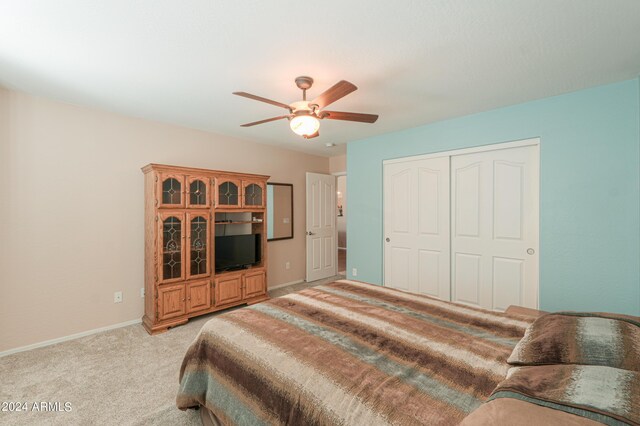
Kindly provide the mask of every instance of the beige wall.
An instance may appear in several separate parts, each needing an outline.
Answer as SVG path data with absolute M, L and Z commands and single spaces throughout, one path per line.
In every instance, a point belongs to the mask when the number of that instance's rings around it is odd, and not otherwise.
M 0 351 L 140 318 L 143 313 L 143 299 L 139 296 L 143 283 L 143 175 L 139 168 L 150 162 L 271 175 L 273 181 L 294 184 L 295 239 L 269 243 L 269 286 L 303 279 L 305 274 L 305 171 L 329 173 L 329 159 L 285 150 L 209 133 L 46 100 L 17 92 L 0 89 L 0 200 L 0 227 L 2 242 L 0 246 Z M 114 291 L 123 291 L 123 303 L 113 304 Z M 285 270 L 285 262 L 291 262 L 291 270 Z
M 346 154 L 338 156 L 330 157 L 329 162 L 330 160 L 330 173 L 339 173 L 346 172 L 347 168 L 346 167 Z

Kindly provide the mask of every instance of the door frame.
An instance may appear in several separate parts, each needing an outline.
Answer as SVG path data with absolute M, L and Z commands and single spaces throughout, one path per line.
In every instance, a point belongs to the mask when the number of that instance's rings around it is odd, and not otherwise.
M 383 160 L 383 166 L 387 164 L 405 162 L 439 157 L 461 155 L 473 153 L 484 152 L 520 147 L 533 146 L 540 146 L 540 137 L 508 142 L 482 145 L 474 147 L 443 151 L 426 154 L 422 154 L 413 156 L 401 157 L 391 159 Z
M 540 180 L 541 176 L 540 169 L 540 157 L 539 153 L 541 142 L 539 137 L 532 138 L 500 143 L 481 145 L 473 147 L 444 151 L 440 151 L 432 153 L 383 160 L 382 165 L 382 182 L 383 186 L 382 197 L 382 238 L 381 242 L 382 250 L 382 286 L 386 286 L 385 279 L 385 247 L 384 243 L 385 229 L 384 207 L 385 205 L 384 182 L 384 166 L 388 164 L 400 163 L 442 157 L 448 157 L 473 153 L 487 152 L 506 149 L 533 146 L 538 147 L 538 204 L 538 212 L 540 201 Z M 538 247 L 538 277 L 536 285 L 537 297 L 539 307 L 540 293 L 540 248 Z M 537 225 L 538 231 L 538 245 L 540 241 L 540 214 L 538 214 L 538 221 Z

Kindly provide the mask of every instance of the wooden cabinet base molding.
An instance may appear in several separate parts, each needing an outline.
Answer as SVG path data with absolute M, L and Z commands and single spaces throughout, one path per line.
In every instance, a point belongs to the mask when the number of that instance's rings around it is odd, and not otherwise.
M 268 299 L 266 288 L 267 279 L 266 190 L 267 176 L 153 164 L 149 164 L 142 169 L 145 176 L 145 312 L 141 323 L 150 334 L 156 334 L 186 323 L 189 318 L 244 304 L 254 304 Z M 233 271 L 216 270 L 216 236 L 232 236 L 255 235 L 250 240 L 255 242 L 255 262 L 244 269 Z
M 147 332 L 152 335 L 161 333 L 166 332 L 170 328 L 171 328 L 188 323 L 188 317 L 174 320 L 164 321 L 156 321 L 151 319 L 145 315 L 142 319 L 142 324 Z

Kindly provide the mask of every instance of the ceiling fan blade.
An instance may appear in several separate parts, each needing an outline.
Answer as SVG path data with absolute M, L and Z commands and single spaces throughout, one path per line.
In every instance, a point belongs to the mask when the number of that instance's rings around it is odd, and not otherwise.
M 274 117 L 254 122 L 243 124 L 242 123 L 241 127 L 248 127 L 265 123 L 282 119 L 288 118 L 291 116 L 287 115 L 282 116 Z
M 314 134 L 306 136 L 302 136 L 306 139 L 309 139 L 314 138 L 319 136 L 319 131 L 316 131 Z
M 344 80 L 341 80 L 333 86 L 314 99 L 311 103 L 312 104 L 318 105 L 318 109 L 321 109 L 329 105 L 356 90 L 358 90 L 356 86 L 349 82 Z
M 255 100 L 271 104 L 275 106 L 281 107 L 291 111 L 291 109 L 288 104 L 287 106 L 286 104 L 275 101 L 255 95 L 250 94 L 245 92 L 233 92 L 233 94 Z
M 330 111 L 321 111 L 319 115 L 321 118 L 350 121 L 369 123 L 373 123 L 377 121 L 379 115 L 348 112 Z

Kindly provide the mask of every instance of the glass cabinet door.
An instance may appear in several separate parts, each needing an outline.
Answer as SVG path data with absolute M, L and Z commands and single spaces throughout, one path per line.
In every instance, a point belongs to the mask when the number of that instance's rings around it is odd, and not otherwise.
M 248 207 L 264 207 L 265 203 L 265 195 L 264 184 L 260 182 L 243 181 L 243 206 Z
M 187 182 L 188 182 L 186 198 L 188 208 L 209 208 L 209 192 L 208 181 L 206 178 L 198 177 L 189 177 Z
M 241 185 L 239 180 L 219 178 L 215 180 L 216 186 L 216 207 L 240 207 L 241 203 Z
M 187 213 L 188 223 L 188 244 L 187 277 L 191 278 L 208 276 L 210 269 L 209 261 L 210 229 L 208 215 Z
M 159 207 L 179 208 L 184 206 L 184 198 L 183 196 L 185 191 L 184 176 L 172 174 L 165 174 L 161 173 L 158 177 L 159 184 L 158 193 L 158 203 Z
M 159 245 L 160 253 L 160 282 L 167 282 L 178 281 L 184 279 L 184 252 L 183 248 L 184 234 L 184 213 L 164 212 L 159 214 L 159 224 L 160 228 L 159 237 L 161 240 Z

